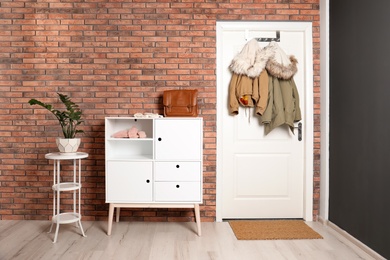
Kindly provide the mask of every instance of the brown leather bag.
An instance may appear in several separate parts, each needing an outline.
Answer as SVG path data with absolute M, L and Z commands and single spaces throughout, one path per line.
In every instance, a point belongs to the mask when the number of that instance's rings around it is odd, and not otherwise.
M 198 115 L 197 95 L 198 91 L 195 89 L 189 90 L 168 90 L 163 92 L 164 116 L 169 117 L 197 117 Z

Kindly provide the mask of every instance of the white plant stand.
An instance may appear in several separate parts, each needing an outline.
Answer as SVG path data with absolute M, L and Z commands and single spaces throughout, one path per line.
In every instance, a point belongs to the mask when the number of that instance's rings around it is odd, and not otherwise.
M 56 224 L 56 229 L 54 238 L 53 243 L 56 243 L 60 224 L 76 223 L 76 226 L 80 228 L 83 237 L 87 237 L 86 236 L 83 229 L 81 223 L 81 163 L 81 159 L 87 158 L 89 154 L 82 152 L 75 153 L 66 154 L 62 153 L 50 153 L 45 155 L 45 158 L 53 160 L 53 184 L 52 188 L 53 192 L 53 212 L 52 223 L 49 232 L 49 234 L 52 230 L 53 224 Z M 61 164 L 61 160 L 73 160 L 73 182 L 61 182 L 60 178 Z M 69 191 L 73 192 L 73 212 L 60 212 L 60 193 L 64 191 Z

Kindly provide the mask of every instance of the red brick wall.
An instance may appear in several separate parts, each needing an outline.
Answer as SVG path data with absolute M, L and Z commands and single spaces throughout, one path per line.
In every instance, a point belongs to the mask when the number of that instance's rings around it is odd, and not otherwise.
M 215 221 L 216 166 L 216 21 L 250 21 L 313 21 L 313 32 L 315 117 L 315 158 L 314 162 L 315 174 L 314 216 L 318 214 L 319 192 L 319 141 L 320 137 L 319 120 L 319 0 L 227 0 L 223 1 L 195 0 L 182 1 L 158 0 L 115 0 L 85 0 L 1 0 L 0 5 L 0 151 L 0 219 L 49 219 L 52 213 L 52 165 L 43 157 L 46 153 L 55 151 L 55 138 L 59 133 L 57 122 L 46 110 L 30 106 L 27 102 L 31 97 L 59 105 L 55 92 L 67 93 L 84 111 L 85 119 L 81 150 L 90 153 L 89 158 L 83 161 L 82 211 L 85 220 L 107 219 L 108 208 L 105 202 L 104 138 L 104 117 L 109 116 L 120 116 L 143 112 L 162 113 L 161 98 L 163 90 L 175 88 L 199 88 L 201 115 L 205 120 L 204 137 L 204 203 L 201 207 L 202 221 Z M 123 210 L 122 215 L 129 219 L 151 221 L 184 221 L 193 220 L 193 212 L 189 210 Z

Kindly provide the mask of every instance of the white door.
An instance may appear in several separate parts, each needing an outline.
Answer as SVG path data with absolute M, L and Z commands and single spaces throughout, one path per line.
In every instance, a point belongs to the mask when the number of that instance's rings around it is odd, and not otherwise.
M 283 23 L 261 22 L 222 22 L 217 24 L 217 81 L 218 113 L 217 176 L 218 180 L 217 191 L 217 220 L 233 218 L 304 218 L 310 221 L 312 213 L 312 183 L 313 175 L 312 171 L 313 141 L 313 116 L 312 97 L 313 87 L 312 64 L 311 23 L 290 22 Z M 280 31 L 280 39 L 279 46 L 289 55 L 294 55 L 298 61 L 298 72 L 294 77 L 299 92 L 303 131 L 302 141 L 298 140 L 297 129 L 294 136 L 286 127 L 280 127 L 265 136 L 264 129 L 259 116 L 254 113 L 253 109 L 240 108 L 238 115 L 234 116 L 228 114 L 228 91 L 231 74 L 228 68 L 233 57 L 240 51 L 247 41 L 253 38 L 276 37 L 276 31 Z M 269 42 L 258 42 L 263 48 Z

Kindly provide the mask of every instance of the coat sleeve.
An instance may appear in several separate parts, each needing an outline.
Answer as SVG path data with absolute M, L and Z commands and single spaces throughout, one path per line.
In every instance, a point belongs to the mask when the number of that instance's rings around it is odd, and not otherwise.
M 268 83 L 269 83 L 268 74 L 266 70 L 264 69 L 258 78 L 258 88 L 259 98 L 257 102 L 256 111 L 257 114 L 262 116 L 266 109 L 269 96 L 268 91 L 269 88 Z
M 236 88 L 238 83 L 239 77 L 239 75 L 235 73 L 233 73 L 229 86 L 229 114 L 235 115 L 239 114 L 238 113 L 239 106 L 238 99 L 236 92 Z
M 299 94 L 294 80 L 292 79 L 291 79 L 293 90 L 294 103 L 295 107 L 295 111 L 294 122 L 297 122 L 301 120 L 302 118 L 301 114 L 300 105 Z
M 267 105 L 265 110 L 262 116 L 262 123 L 265 124 L 270 124 L 272 119 L 273 105 L 273 85 L 272 78 L 273 77 L 269 76 L 268 81 L 268 94 Z

